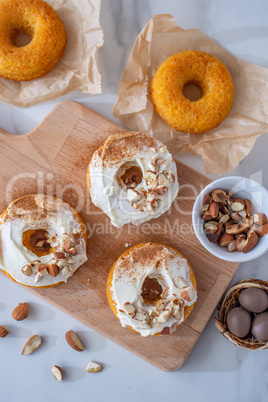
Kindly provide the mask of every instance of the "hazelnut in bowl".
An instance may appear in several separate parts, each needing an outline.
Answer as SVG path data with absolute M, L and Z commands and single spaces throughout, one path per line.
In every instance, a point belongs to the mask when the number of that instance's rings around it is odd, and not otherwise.
M 201 191 L 194 203 L 192 214 L 192 221 L 194 230 L 197 237 L 203 246 L 211 253 L 221 259 L 234 262 L 246 262 L 257 258 L 264 254 L 268 249 L 268 190 L 256 181 L 248 178 L 237 176 L 229 176 L 213 181 Z

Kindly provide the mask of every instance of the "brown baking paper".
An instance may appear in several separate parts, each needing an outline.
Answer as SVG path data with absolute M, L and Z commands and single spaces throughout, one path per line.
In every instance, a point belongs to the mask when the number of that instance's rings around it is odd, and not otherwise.
M 138 37 L 130 54 L 120 86 L 118 99 L 113 110 L 114 116 L 121 120 L 125 126 L 132 130 L 148 133 L 156 137 L 165 143 L 173 154 L 189 151 L 202 156 L 207 173 L 215 173 L 222 174 L 235 168 L 238 164 L 250 151 L 259 135 L 268 132 L 268 70 L 264 68 L 248 63 L 234 56 L 220 46 L 197 29 L 184 30 L 177 26 L 174 18 L 169 15 L 156 15 L 147 24 Z M 184 50 L 198 50 L 210 53 L 218 58 L 226 65 L 232 76 L 235 88 L 234 103 L 228 116 L 217 128 L 202 134 L 188 134 L 175 131 L 160 118 L 154 110 L 150 99 L 149 90 L 151 80 L 158 66 L 171 55 Z
M 67 45 L 62 59 L 54 66 L 53 70 L 44 76 L 34 80 L 25 82 L 18 82 L 0 77 L 0 100 L 19 107 L 26 107 L 61 96 L 71 91 L 76 90 L 87 93 L 96 94 L 101 92 L 101 79 L 98 67 L 96 55 L 96 51 L 103 43 L 103 33 L 99 22 L 100 0 L 46 0 L 58 14 L 64 24 L 67 35 Z

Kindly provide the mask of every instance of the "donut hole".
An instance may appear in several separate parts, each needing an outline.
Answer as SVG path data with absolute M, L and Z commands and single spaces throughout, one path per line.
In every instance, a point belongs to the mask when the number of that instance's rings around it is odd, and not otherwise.
M 32 40 L 33 36 L 33 32 L 31 28 L 23 27 L 19 28 L 15 28 L 11 37 L 11 41 L 14 46 L 18 48 L 27 46 Z
M 43 229 L 38 229 L 36 230 L 28 230 L 23 233 L 23 237 L 22 241 L 24 246 L 35 254 L 40 257 L 51 253 L 52 250 L 51 245 L 48 239 L 48 234 L 47 230 Z
M 117 180 L 120 186 L 120 187 L 125 188 L 125 186 L 128 188 L 134 188 L 138 186 L 142 181 L 143 177 L 142 171 L 139 165 L 135 162 L 127 162 L 120 167 L 117 174 Z
M 184 85 L 183 90 L 183 96 L 192 102 L 198 101 L 202 96 L 203 93 L 201 87 L 198 82 L 188 82 Z
M 157 278 L 147 276 L 144 281 L 142 287 L 141 291 L 141 295 L 145 304 L 148 304 L 155 305 L 157 301 L 161 298 L 161 295 L 163 291 L 162 285 L 158 282 Z

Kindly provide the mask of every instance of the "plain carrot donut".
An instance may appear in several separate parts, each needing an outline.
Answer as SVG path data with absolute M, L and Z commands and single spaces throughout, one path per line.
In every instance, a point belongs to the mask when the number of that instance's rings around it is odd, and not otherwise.
M 215 57 L 207 53 L 194 50 L 188 50 L 172 55 L 159 66 L 151 82 L 151 97 L 153 105 L 156 111 L 168 125 L 178 131 L 193 133 L 200 133 L 208 131 L 218 126 L 227 116 L 232 106 L 234 93 L 234 88 L 232 78 L 225 65 Z M 185 85 L 190 83 L 196 84 L 201 88 L 202 94 L 201 98 L 196 101 L 191 101 L 184 96 L 183 91 Z
M 64 25 L 53 8 L 42 0 L 2 0 L 0 3 L 0 76 L 17 81 L 28 81 L 42 76 L 51 71 L 56 63 L 60 60 L 64 53 L 67 41 Z M 31 38 L 31 42 L 27 45 L 23 47 L 19 47 L 15 46 L 15 38 L 21 34 L 28 34 Z
M 112 311 L 120 321 L 122 326 L 130 329 L 144 336 L 167 334 L 171 333 L 189 317 L 197 299 L 197 284 L 193 270 L 188 260 L 176 249 L 161 243 L 150 242 L 137 245 L 124 252 L 114 263 L 109 273 L 107 281 L 107 298 Z

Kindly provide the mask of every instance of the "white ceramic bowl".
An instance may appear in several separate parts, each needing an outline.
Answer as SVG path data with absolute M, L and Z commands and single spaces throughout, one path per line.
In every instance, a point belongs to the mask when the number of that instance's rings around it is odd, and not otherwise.
M 231 190 L 236 198 L 248 199 L 252 202 L 253 208 L 253 213 L 264 213 L 268 216 L 268 190 L 256 181 L 247 178 L 236 176 L 229 176 L 214 181 L 204 188 L 197 197 L 193 207 L 192 216 L 192 221 L 194 230 L 197 237 L 203 246 L 212 254 L 224 260 L 235 262 L 246 262 L 257 258 L 264 254 L 268 249 L 268 234 L 262 237 L 259 237 L 258 245 L 248 253 L 236 252 L 238 251 L 228 252 L 227 247 L 220 247 L 218 243 L 211 243 L 207 238 L 204 229 L 204 221 L 202 218 L 201 211 L 204 194 L 210 194 L 215 189 Z

